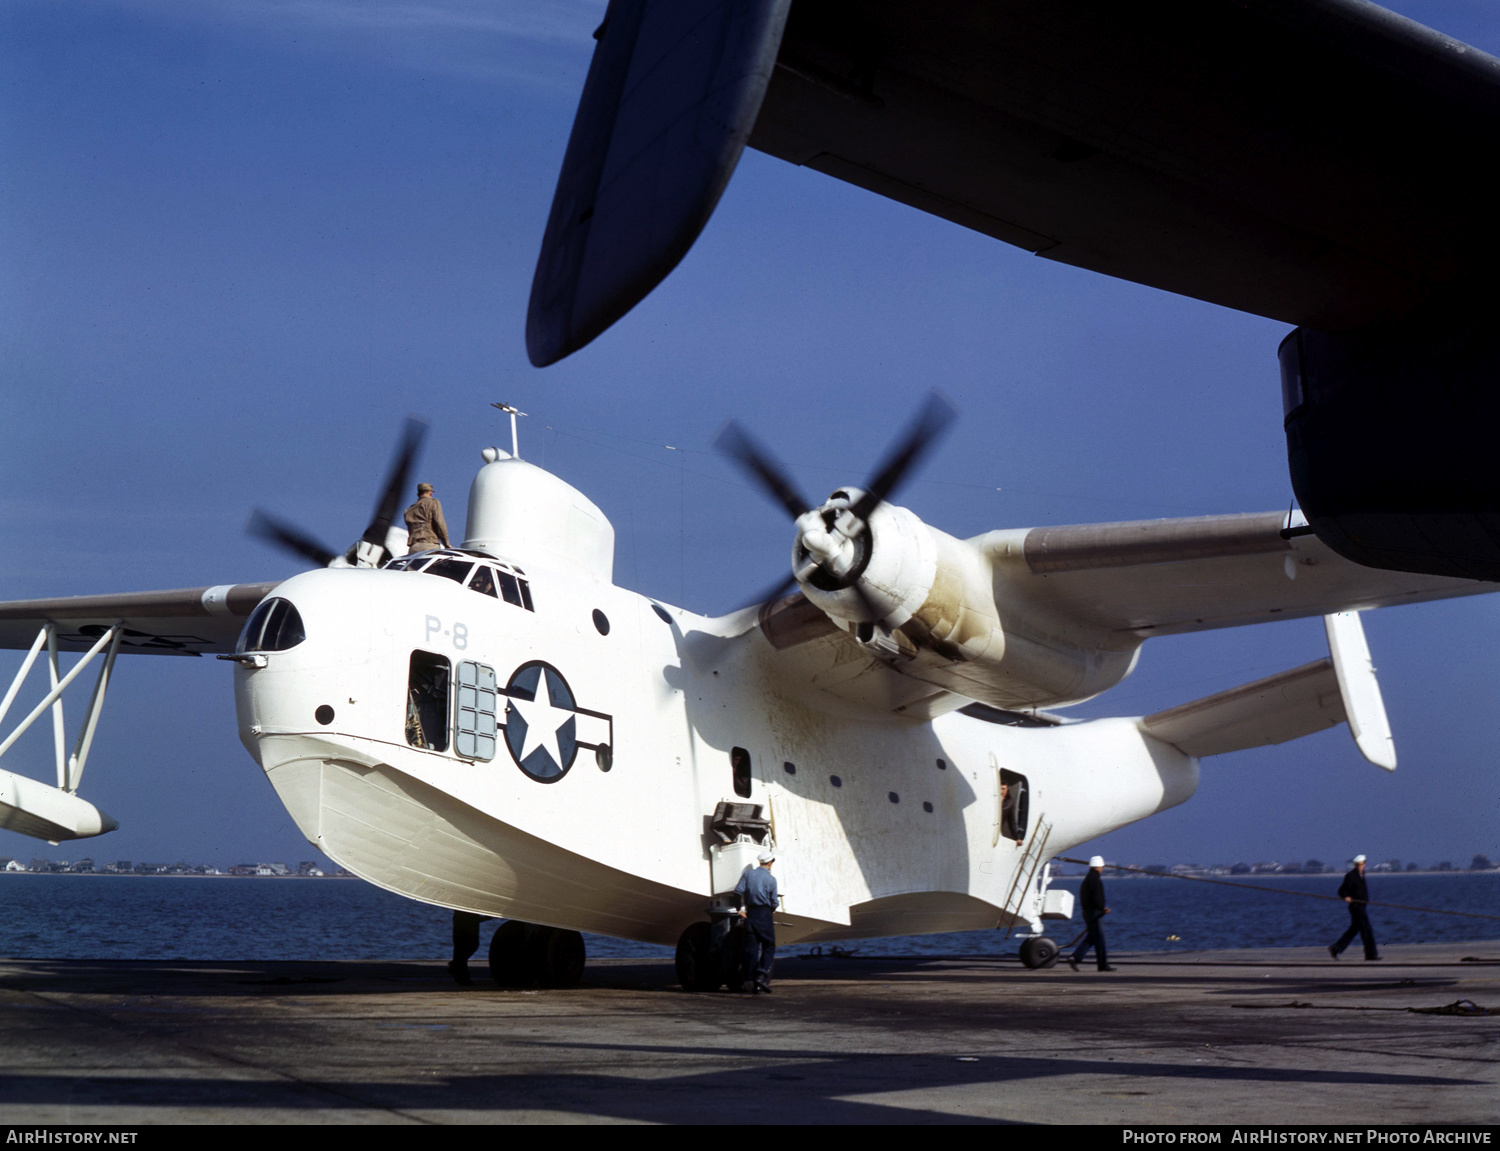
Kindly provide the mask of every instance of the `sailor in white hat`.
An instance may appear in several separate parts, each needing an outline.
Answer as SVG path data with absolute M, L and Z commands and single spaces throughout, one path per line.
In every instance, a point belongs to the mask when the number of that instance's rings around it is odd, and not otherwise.
M 1347 903 L 1350 916 L 1350 926 L 1338 940 L 1328 948 L 1331 957 L 1336 960 L 1357 934 L 1361 937 L 1366 961 L 1381 960 L 1367 913 L 1368 889 L 1364 875 L 1367 856 L 1360 854 L 1353 857 L 1351 870 L 1347 872 L 1336 894 Z
M 769 982 L 775 950 L 774 912 L 780 906 L 777 882 L 771 871 L 776 856 L 768 848 L 758 855 L 759 867 L 745 870 L 735 890 L 743 900 L 740 915 L 746 927 L 744 970 L 755 994 L 771 993 Z
M 1116 970 L 1108 963 L 1105 943 L 1100 922 L 1103 916 L 1111 911 L 1106 905 L 1102 882 L 1102 871 L 1106 863 L 1102 856 L 1096 855 L 1089 859 L 1089 871 L 1081 886 L 1079 900 L 1086 924 L 1086 937 L 1068 961 L 1074 971 L 1078 971 L 1079 963 L 1091 948 L 1095 952 L 1098 970 L 1104 972 Z

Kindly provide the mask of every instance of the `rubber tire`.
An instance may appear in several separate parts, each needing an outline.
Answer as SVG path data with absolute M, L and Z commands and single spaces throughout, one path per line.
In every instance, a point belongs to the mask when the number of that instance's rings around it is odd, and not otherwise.
M 1051 967 L 1057 963 L 1060 957 L 1059 948 L 1053 940 L 1044 936 L 1033 936 L 1022 941 L 1019 953 L 1023 965 L 1030 969 L 1039 969 Z
M 725 940 L 721 961 L 721 968 L 726 988 L 731 992 L 740 992 L 744 990 L 748 977 L 744 969 L 745 944 L 747 928 L 741 923 L 736 923 L 731 929 Z
M 504 987 L 521 987 L 531 982 L 531 973 L 527 962 L 526 947 L 530 925 L 520 921 L 506 920 L 498 926 L 491 940 L 489 950 L 489 963 L 491 975 L 497 985 Z
M 527 942 L 526 951 L 527 966 L 532 980 L 545 989 L 567 989 L 575 987 L 580 983 L 586 960 L 585 944 L 579 932 L 569 930 L 537 926 Z
M 700 921 L 689 925 L 680 936 L 676 949 L 675 967 L 678 980 L 684 991 L 691 992 L 709 992 L 717 990 L 722 983 L 722 965 L 712 948 L 712 926 L 708 922 Z

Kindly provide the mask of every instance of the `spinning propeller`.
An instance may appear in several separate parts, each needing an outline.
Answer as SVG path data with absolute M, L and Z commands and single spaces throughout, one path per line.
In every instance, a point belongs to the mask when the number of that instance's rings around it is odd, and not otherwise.
M 753 603 L 777 599 L 795 583 L 805 582 L 826 591 L 853 589 L 871 622 L 878 622 L 884 614 L 871 601 L 859 582 L 871 555 L 869 520 L 878 507 L 892 496 L 955 420 L 957 412 L 946 399 L 934 390 L 864 488 L 840 488 L 819 508 L 810 508 L 784 467 L 736 422 L 731 421 L 715 441 L 715 447 L 738 464 L 757 485 L 790 514 L 798 530 L 791 573 Z
M 371 520 L 359 540 L 343 553 L 338 553 L 307 533 L 258 509 L 253 511 L 246 529 L 248 533 L 320 566 L 379 567 L 390 555 L 388 539 L 428 426 L 426 422 L 414 417 L 408 417 L 389 472 Z

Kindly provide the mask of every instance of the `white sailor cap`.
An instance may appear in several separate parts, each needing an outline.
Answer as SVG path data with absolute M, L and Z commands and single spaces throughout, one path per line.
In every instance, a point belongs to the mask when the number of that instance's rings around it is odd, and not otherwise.
M 1362 854 L 1358 854 L 1352 858 L 1351 862 L 1357 864 L 1366 862 L 1366 856 Z
M 1088 866 L 1091 868 L 1103 868 L 1105 865 L 1104 857 L 1097 855 L 1090 857 Z
M 758 862 L 764 864 L 774 862 L 775 856 L 773 852 L 767 850 L 761 852 L 758 857 Z

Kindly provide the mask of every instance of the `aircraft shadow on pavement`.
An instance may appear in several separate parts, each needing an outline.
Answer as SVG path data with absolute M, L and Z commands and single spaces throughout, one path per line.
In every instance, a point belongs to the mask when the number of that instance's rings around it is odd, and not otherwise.
M 940 1096 L 927 1107 L 849 1097 L 982 1086 L 1001 1094 L 1009 1085 L 1064 1076 L 1132 1077 L 1140 1087 L 1143 1080 L 1189 1080 L 1204 1083 L 1289 1083 L 1385 1089 L 1486 1086 L 1476 1079 L 1345 1070 L 1207 1066 L 1181 1063 L 1061 1058 L 986 1057 L 962 1063 L 950 1054 L 849 1054 L 845 1052 L 800 1052 L 790 1058 L 785 1049 L 728 1049 L 720 1047 L 589 1044 L 535 1042 L 539 1058 L 547 1051 L 591 1052 L 626 1063 L 641 1057 L 732 1060 L 740 1066 L 699 1073 L 652 1075 L 569 1071 L 438 1075 L 435 1081 L 417 1083 L 392 1079 L 352 1082 L 309 1075 L 294 1080 L 190 1075 L 181 1077 L 6 1074 L 0 1077 L 0 1107 L 43 1106 L 259 1110 L 516 1111 L 580 1112 L 619 1119 L 704 1123 L 715 1122 L 1008 1122 L 952 1112 Z M 1004 1094 L 986 1095 L 987 1102 L 1003 1104 Z M 760 1067 L 743 1064 L 765 1059 Z

